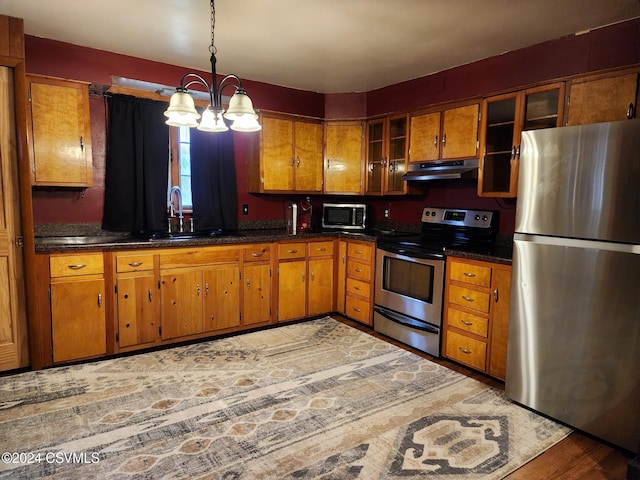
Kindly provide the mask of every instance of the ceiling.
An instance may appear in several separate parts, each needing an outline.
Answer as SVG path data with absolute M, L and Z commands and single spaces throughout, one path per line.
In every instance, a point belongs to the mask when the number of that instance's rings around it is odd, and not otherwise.
M 218 73 L 234 73 L 242 78 L 322 93 L 362 92 L 412 79 L 545 41 L 615 23 L 640 16 L 640 0 L 217 0 L 215 39 Z M 107 2 L 80 0 L 0 0 L 0 14 L 23 18 L 26 34 L 201 70 L 209 71 L 210 9 L 207 0 L 111 0 Z

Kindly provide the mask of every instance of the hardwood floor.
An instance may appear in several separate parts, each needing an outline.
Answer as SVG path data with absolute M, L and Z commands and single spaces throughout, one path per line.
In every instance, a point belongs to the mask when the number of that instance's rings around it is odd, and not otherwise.
M 506 477 L 504 477 L 508 480 L 627 480 L 627 466 L 632 457 L 627 456 L 624 451 L 603 443 L 588 435 L 576 431 L 539 456 Z M 394 344 L 415 354 L 496 388 L 504 389 L 504 383 L 493 378 L 472 370 L 443 358 L 437 358 L 412 348 L 378 333 L 369 327 L 341 316 L 333 314 L 333 318 L 369 334 Z

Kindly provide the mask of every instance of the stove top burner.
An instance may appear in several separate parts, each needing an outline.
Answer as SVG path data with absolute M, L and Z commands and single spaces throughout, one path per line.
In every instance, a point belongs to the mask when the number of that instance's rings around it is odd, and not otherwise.
M 464 209 L 449 209 L 430 207 L 424 207 L 422 217 L 422 234 L 390 236 L 379 238 L 377 243 L 381 248 L 399 246 L 436 254 L 446 254 L 447 250 L 456 250 L 475 253 L 492 254 L 494 249 L 498 215 L 496 211 L 484 211 Z

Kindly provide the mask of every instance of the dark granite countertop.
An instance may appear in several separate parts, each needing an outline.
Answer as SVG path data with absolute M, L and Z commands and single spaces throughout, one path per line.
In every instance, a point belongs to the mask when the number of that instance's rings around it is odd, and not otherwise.
M 65 253 L 91 251 L 112 251 L 138 249 L 158 249 L 163 248 L 241 244 L 246 243 L 272 243 L 278 241 L 302 241 L 317 238 L 347 238 L 375 242 L 378 237 L 398 232 L 374 229 L 362 232 L 343 232 L 329 231 L 307 232 L 289 236 L 284 229 L 261 229 L 257 230 L 241 230 L 233 234 L 209 237 L 200 237 L 162 238 L 148 240 L 137 238 L 131 235 L 108 232 L 102 232 L 96 235 L 76 236 L 56 236 L 36 237 L 35 248 L 36 253 Z M 497 244 L 494 255 L 473 253 L 457 250 L 451 250 L 447 253 L 453 256 L 504 264 L 511 264 L 511 246 Z

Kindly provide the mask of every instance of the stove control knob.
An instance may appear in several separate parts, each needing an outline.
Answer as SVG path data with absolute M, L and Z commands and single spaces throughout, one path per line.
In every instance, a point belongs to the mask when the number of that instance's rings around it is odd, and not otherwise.
M 435 216 L 436 214 L 435 210 L 434 212 L 433 210 L 431 213 L 431 216 Z
M 483 221 L 487 221 L 488 220 L 488 216 L 487 215 L 483 215 L 482 218 Z
M 480 220 L 480 215 L 475 215 L 475 220 L 478 221 Z
M 429 216 L 430 215 L 430 211 L 425 211 L 425 216 Z

